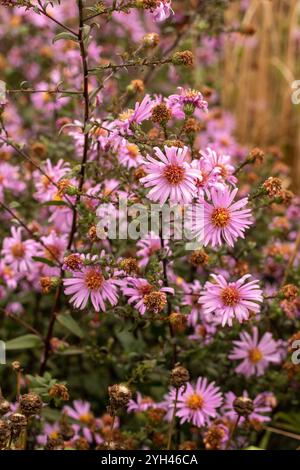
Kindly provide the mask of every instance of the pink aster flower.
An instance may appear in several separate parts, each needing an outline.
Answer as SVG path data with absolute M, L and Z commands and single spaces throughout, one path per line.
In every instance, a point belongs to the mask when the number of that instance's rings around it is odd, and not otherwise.
M 217 179 L 219 183 L 225 183 L 227 182 L 234 186 L 236 185 L 237 179 L 234 175 L 235 168 L 231 163 L 231 157 L 228 155 L 221 154 L 212 149 L 208 147 L 205 151 L 200 152 L 202 158 L 207 164 L 210 173 L 218 174 Z
M 161 0 L 156 8 L 151 11 L 151 14 L 156 22 L 161 22 L 167 19 L 170 15 L 174 13 L 171 7 L 171 0 Z
M 68 172 L 70 168 L 68 163 L 64 162 L 62 158 L 54 166 L 49 158 L 47 159 L 43 169 L 44 169 L 45 175 L 38 170 L 33 172 L 33 177 L 36 189 L 34 197 L 40 202 L 44 202 L 49 201 L 54 199 L 57 194 L 58 190 L 56 186 L 53 182 L 56 183 Z
M 234 317 L 241 323 L 249 318 L 250 313 L 258 313 L 260 310 L 260 304 L 263 300 L 262 291 L 257 280 L 246 282 L 252 275 L 245 275 L 235 282 L 229 282 L 221 275 L 213 275 L 214 282 L 206 282 L 204 289 L 199 299 L 199 303 L 202 304 L 203 314 L 210 320 L 215 317 L 223 326 L 227 325 L 232 326 Z
M 147 309 L 146 300 L 148 295 L 153 292 L 168 293 L 174 294 L 174 289 L 166 287 L 160 288 L 159 291 L 145 279 L 139 278 L 127 277 L 122 283 L 122 293 L 129 298 L 128 303 L 130 304 L 134 304 L 135 308 L 139 311 L 141 315 L 145 314 Z
M 137 391 L 136 396 L 136 401 L 132 399 L 128 402 L 127 412 L 142 412 L 146 411 L 150 408 L 154 408 L 158 406 L 153 400 L 152 398 L 148 397 L 143 397 L 141 393 Z
M 118 118 L 114 123 L 116 127 L 121 132 L 125 134 L 133 134 L 130 128 L 132 124 L 141 124 L 145 120 L 149 119 L 153 107 L 155 103 L 152 100 L 149 95 L 146 95 L 141 102 L 137 102 L 134 109 L 128 109 L 122 112 L 118 117 Z
M 149 261 L 151 256 L 157 252 L 162 249 L 161 240 L 154 232 L 150 232 L 145 238 L 138 241 L 137 246 L 138 249 L 137 254 L 138 258 L 140 258 L 139 262 L 139 266 L 142 268 L 146 266 Z M 166 253 L 170 256 L 171 252 L 168 245 L 168 241 L 166 239 L 164 242 L 164 248 L 166 249 Z
M 234 347 L 228 358 L 234 360 L 243 360 L 235 369 L 236 373 L 249 377 L 255 375 L 259 376 L 264 374 L 270 363 L 277 364 L 281 362 L 281 357 L 278 342 L 274 340 L 271 333 L 267 332 L 259 339 L 258 327 L 253 327 L 252 336 L 246 331 L 241 332 L 239 341 L 233 341 Z
M 270 417 L 266 415 L 271 412 L 276 403 L 276 400 L 274 396 L 271 392 L 264 392 L 257 395 L 253 401 L 254 408 L 253 412 L 249 416 L 250 422 L 257 422 L 262 423 L 270 421 Z M 236 422 L 238 416 L 236 412 L 233 407 L 233 403 L 237 396 L 231 391 L 225 394 L 224 405 L 222 409 L 223 415 L 231 421 Z M 239 420 L 239 425 L 241 425 L 245 422 L 245 418 L 241 417 Z M 248 392 L 244 390 L 242 397 L 249 398 Z
M 36 255 L 39 247 L 36 241 L 30 239 L 23 241 L 22 238 L 23 227 L 11 227 L 11 237 L 6 237 L 3 242 L 3 247 L 1 252 L 3 256 L 3 260 L 5 264 L 9 266 L 12 270 L 18 273 L 25 273 L 32 270 L 34 266 L 34 262 L 31 258 Z
M 217 414 L 216 409 L 222 405 L 222 396 L 219 387 L 216 387 L 214 382 L 208 383 L 207 379 L 202 377 L 198 377 L 195 387 L 188 382 L 185 391 L 180 391 L 179 389 L 176 415 L 180 418 L 181 425 L 182 423 L 189 422 L 198 427 L 202 427 L 210 423 L 211 418 L 215 418 Z M 166 418 L 167 420 L 171 418 L 174 406 L 175 394 L 175 389 L 172 389 L 167 399 L 168 401 L 168 412 Z
M 43 446 L 46 445 L 48 438 L 55 439 L 59 438 L 60 432 L 60 428 L 59 423 L 56 422 L 52 424 L 46 422 L 43 428 L 42 434 L 38 435 L 37 438 L 37 443 Z
M 84 266 L 81 271 L 76 271 L 72 273 L 72 277 L 63 280 L 65 288 L 64 292 L 67 295 L 72 295 L 70 302 L 77 308 L 83 310 L 86 306 L 90 298 L 93 306 L 97 312 L 101 310 L 106 311 L 105 301 L 107 301 L 113 306 L 118 303 L 117 288 L 113 279 L 105 279 L 102 271 L 99 266 Z
M 203 228 L 204 234 L 204 247 L 211 243 L 213 247 L 220 245 L 225 241 L 229 246 L 233 247 L 235 242 L 239 237 L 244 238 L 244 232 L 253 222 L 250 209 L 244 209 L 248 201 L 247 197 L 233 203 L 233 201 L 238 191 L 238 188 L 231 190 L 226 187 L 222 190 L 218 190 L 214 188 L 211 189 L 212 202 L 208 202 L 204 201 L 204 224 Z
M 147 162 L 144 162 L 144 168 L 147 173 L 146 177 L 140 179 L 140 182 L 144 184 L 147 188 L 152 187 L 148 194 L 148 198 L 156 202 L 159 201 L 162 206 L 169 198 L 171 203 L 187 203 L 191 202 L 196 192 L 195 179 L 200 176 L 198 169 L 193 169 L 186 159 L 188 151 L 187 146 L 182 149 L 175 147 L 169 147 L 165 146 L 165 154 L 156 146 L 154 150 L 158 160 L 147 154 Z
M 6 162 L 0 162 L 0 193 L 2 193 L 3 189 L 8 189 L 16 193 L 23 191 L 25 187 L 25 183 L 20 180 L 20 176 L 18 168 Z
M 174 94 L 169 96 L 167 100 L 168 105 L 172 111 L 172 113 L 176 118 L 181 119 L 185 118 L 185 114 L 186 107 L 190 107 L 192 111 L 196 109 L 202 110 L 206 112 L 208 108 L 208 103 L 204 100 L 202 95 L 199 91 L 191 89 L 185 89 L 181 87 L 178 87 L 179 94 Z

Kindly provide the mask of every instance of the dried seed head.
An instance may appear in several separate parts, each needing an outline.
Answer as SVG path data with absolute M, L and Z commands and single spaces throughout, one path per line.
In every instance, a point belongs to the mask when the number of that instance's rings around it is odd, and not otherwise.
M 65 445 L 63 439 L 60 437 L 54 438 L 48 437 L 47 442 L 44 448 L 46 450 L 63 450 L 65 449 Z
M 189 261 L 192 265 L 196 267 L 201 266 L 205 266 L 207 265 L 209 260 L 209 256 L 206 254 L 204 250 L 197 250 L 192 253 L 189 259 Z
M 167 304 L 167 298 L 165 293 L 163 292 L 158 291 L 154 291 L 147 294 L 143 297 L 144 306 L 145 305 L 147 310 L 152 313 L 159 313 L 164 309 Z
M 282 202 L 284 205 L 289 206 L 293 200 L 293 199 L 295 196 L 293 192 L 289 190 L 283 189 L 280 192 L 279 197 L 280 197 Z
M 7 420 L 4 420 L 0 419 L 0 450 L 1 450 L 5 447 L 7 442 L 9 438 L 11 433 L 11 429 L 10 424 Z
M 132 80 L 129 85 L 128 85 L 126 90 L 127 90 L 128 93 L 143 93 L 145 88 L 144 86 L 144 82 L 143 81 L 139 79 L 134 79 L 136 80 Z
M 156 33 L 149 33 L 144 36 L 142 41 L 144 46 L 149 48 L 153 48 L 157 46 L 159 44 L 160 40 L 160 36 Z
M 23 430 L 27 427 L 28 421 L 26 416 L 20 413 L 14 413 L 9 416 L 9 423 L 10 421 L 12 435 L 14 439 L 18 437 Z
M 172 117 L 172 113 L 170 109 L 163 103 L 156 105 L 152 110 L 151 120 L 155 123 L 162 124 L 160 125 L 165 125 Z
M 41 159 L 42 158 L 46 155 L 47 150 L 44 144 L 39 142 L 35 142 L 31 144 L 30 149 L 30 154 L 34 157 Z
M 253 400 L 247 397 L 238 397 L 234 400 L 233 405 L 233 407 L 237 414 L 246 418 L 251 414 L 254 410 Z
M 268 196 L 272 198 L 278 196 L 280 196 L 280 193 L 282 189 L 282 180 L 276 177 L 269 177 L 263 184 L 263 188 L 264 188 Z
M 115 384 L 112 386 L 108 387 L 109 401 L 109 410 L 110 414 L 115 414 L 116 411 L 123 408 L 127 406 L 128 403 L 132 396 L 132 395 L 131 391 L 127 385 L 120 383 L 122 384 Z
M 192 52 L 188 50 L 180 52 L 176 52 L 172 57 L 172 63 L 175 65 L 183 65 L 188 67 L 192 67 L 194 64 L 194 56 Z
M 50 388 L 49 392 L 49 396 L 53 398 L 60 398 L 65 401 L 68 401 L 69 399 L 69 394 L 68 390 L 66 386 L 62 384 L 55 384 Z
M 158 7 L 160 3 L 160 0 L 136 0 L 136 7 L 146 9 L 152 11 Z
M 51 277 L 45 276 L 40 278 L 40 283 L 41 289 L 43 294 L 47 294 L 51 291 L 52 285 L 52 281 Z
M 180 365 L 176 365 L 172 370 L 170 374 L 170 382 L 171 386 L 172 386 L 179 389 L 183 386 L 187 385 L 186 384 L 190 379 L 190 375 L 188 370 L 184 367 Z
M 75 449 L 80 450 L 89 450 L 90 446 L 88 442 L 85 438 L 81 437 L 77 439 L 76 438 L 75 445 Z
M 201 124 L 194 118 L 191 117 L 187 119 L 183 127 L 183 133 L 189 134 L 193 134 L 201 130 Z
M 253 149 L 252 149 L 248 157 L 248 161 L 252 163 L 256 163 L 261 164 L 263 161 L 265 154 L 263 150 L 257 147 Z
M 125 271 L 125 273 L 131 275 L 140 273 L 139 272 L 139 268 L 137 260 L 135 258 L 129 257 L 131 258 L 125 258 L 121 261 L 119 265 L 121 269 Z
M 298 297 L 299 293 L 299 290 L 297 286 L 293 284 L 285 284 L 280 290 L 280 295 L 281 293 L 283 297 L 288 300 L 294 300 Z
M 173 331 L 180 333 L 182 333 L 186 330 L 187 324 L 187 315 L 182 314 L 178 312 L 174 312 L 169 316 L 169 320 L 172 327 Z
M 142 178 L 146 176 L 146 174 L 145 170 L 141 167 L 139 168 L 137 168 L 134 172 L 134 178 L 136 182 L 137 180 L 137 182 Z
M 3 398 L 1 399 L 0 400 L 0 416 L 2 416 L 9 412 L 10 410 L 10 403 L 6 400 Z
M 73 185 L 71 183 L 69 179 L 65 178 L 63 178 L 57 183 L 58 189 L 58 193 L 56 194 L 60 197 L 61 197 L 66 194 L 71 196 L 76 195 L 77 191 L 77 188 Z
M 98 239 L 97 234 L 97 229 L 95 225 L 94 225 L 90 227 L 88 231 L 88 237 L 90 241 L 94 242 Z
M 21 413 L 28 417 L 40 414 L 40 413 L 42 409 L 43 403 L 40 397 L 40 396 L 35 393 L 30 392 L 30 393 L 22 395 L 20 398 L 20 400 L 19 404 Z
M 18 372 L 22 370 L 21 365 L 19 361 L 13 361 L 12 363 L 12 367 L 15 372 Z
M 220 450 L 222 446 L 223 442 L 223 440 L 226 434 L 225 429 L 217 425 L 212 425 L 205 434 L 204 437 L 203 441 L 207 450 Z
M 179 450 L 191 451 L 196 450 L 197 450 L 197 443 L 193 441 L 184 441 L 181 445 L 180 443 Z

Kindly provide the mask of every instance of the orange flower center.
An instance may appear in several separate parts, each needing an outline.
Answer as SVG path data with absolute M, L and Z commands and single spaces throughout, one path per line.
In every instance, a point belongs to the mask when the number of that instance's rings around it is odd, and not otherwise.
M 25 252 L 25 248 L 23 244 L 21 243 L 17 243 L 11 247 L 11 251 L 14 257 L 17 258 L 22 258 L 24 256 Z
M 104 279 L 102 275 L 99 271 L 95 270 L 90 270 L 92 271 L 88 271 L 85 277 L 85 283 L 89 290 L 99 290 L 101 287 L 103 283 Z
M 233 306 L 237 304 L 239 302 L 240 298 L 239 292 L 237 288 L 233 287 L 228 287 L 224 288 L 221 294 L 221 298 L 223 302 L 224 305 L 229 306 Z
M 193 410 L 198 410 L 202 408 L 203 404 L 204 401 L 202 396 L 198 394 L 194 393 L 195 394 L 192 394 L 187 398 L 186 403 L 189 408 Z
M 89 413 L 85 413 L 87 414 L 81 414 L 79 418 L 80 418 L 80 422 L 86 424 L 90 424 L 92 422 L 93 418 L 93 416 Z
M 133 144 L 128 144 L 127 147 L 128 153 L 130 158 L 135 159 L 136 159 L 139 153 L 139 149 L 138 149 L 137 145 Z
M 45 258 L 50 259 L 48 260 L 53 260 L 58 259 L 60 254 L 60 250 L 56 247 L 58 246 L 51 245 L 47 245 L 48 251 L 46 248 L 45 251 Z
M 3 182 L 4 178 L 4 176 L 0 174 L 0 184 Z
M 49 435 L 50 438 L 53 439 L 58 439 L 59 435 L 57 431 L 52 431 Z
M 229 224 L 230 220 L 230 214 L 227 208 L 215 208 L 212 213 L 211 220 L 214 226 L 219 228 L 223 228 L 227 226 Z
M 258 348 L 254 348 L 249 351 L 249 360 L 254 364 L 258 363 L 263 357 L 262 353 L 261 352 Z
M 171 185 L 177 185 L 181 183 L 184 179 L 185 173 L 185 169 L 177 165 L 171 164 L 166 167 L 164 171 L 164 176 Z

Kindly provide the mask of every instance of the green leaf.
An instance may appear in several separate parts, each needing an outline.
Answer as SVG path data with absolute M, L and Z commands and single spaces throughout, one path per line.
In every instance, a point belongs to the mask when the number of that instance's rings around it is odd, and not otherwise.
M 78 338 L 83 338 L 84 334 L 82 330 L 78 324 L 73 318 L 70 314 L 61 314 L 57 316 L 57 318 L 58 322 L 76 336 L 80 337 Z
M 68 205 L 65 201 L 61 200 L 51 200 L 53 201 L 48 201 L 43 203 L 42 205 L 47 206 L 68 206 Z
M 37 348 L 41 347 L 43 343 L 40 337 L 37 336 L 33 334 L 28 334 L 13 339 L 6 342 L 6 349 L 7 351 L 12 350 L 17 350 L 28 349 Z
M 70 40 L 77 42 L 78 40 L 78 38 L 73 34 L 69 32 L 62 32 L 58 34 L 53 38 L 53 43 L 55 43 L 55 42 L 63 39 Z
M 43 263 L 48 265 L 49 266 L 54 267 L 57 265 L 54 262 L 46 258 L 35 256 L 34 256 L 31 258 L 35 261 Z

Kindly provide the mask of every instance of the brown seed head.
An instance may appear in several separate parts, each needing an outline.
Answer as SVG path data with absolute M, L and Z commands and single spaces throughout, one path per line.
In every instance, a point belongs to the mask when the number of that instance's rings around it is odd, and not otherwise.
M 131 391 L 126 384 L 116 384 L 112 386 L 108 387 L 109 399 L 109 405 L 111 414 L 113 414 L 119 409 L 126 407 L 128 403 L 132 396 L 132 392 Z
M 189 259 L 189 261 L 192 265 L 196 267 L 201 266 L 205 266 L 207 265 L 209 260 L 209 256 L 206 254 L 204 250 L 195 250 L 191 255 Z
M 69 399 L 69 393 L 67 387 L 63 384 L 55 384 L 50 388 L 49 393 L 48 391 L 50 397 L 55 398 L 60 398 L 64 401 L 68 401 Z
M 172 113 L 170 109 L 163 103 L 156 105 L 152 110 L 151 120 L 155 123 L 162 124 L 160 125 L 165 125 L 172 117 Z
M 234 400 L 233 405 L 233 407 L 237 414 L 246 418 L 251 414 L 254 410 L 253 400 L 247 397 L 238 397 Z
M 190 375 L 188 370 L 184 367 L 180 365 L 176 365 L 172 370 L 170 374 L 170 381 L 169 379 L 171 386 L 172 386 L 178 389 L 185 385 L 190 379 Z
M 192 67 L 194 64 L 194 56 L 192 52 L 188 50 L 180 52 L 176 52 L 172 57 L 172 63 L 175 65 L 183 65 L 188 67 Z
M 276 177 L 269 177 L 263 184 L 263 188 L 264 188 L 268 196 L 272 198 L 275 197 L 280 196 L 280 193 L 282 189 L 282 180 Z
M 152 313 L 160 313 L 164 308 L 167 304 L 167 298 L 165 293 L 163 292 L 158 291 L 154 291 L 145 295 L 143 298 L 144 305 L 145 305 L 147 310 Z
M 33 416 L 40 414 L 42 409 L 43 403 L 40 397 L 40 396 L 35 393 L 30 392 L 30 393 L 22 395 L 20 398 L 20 402 L 19 403 L 21 413 L 28 417 Z

